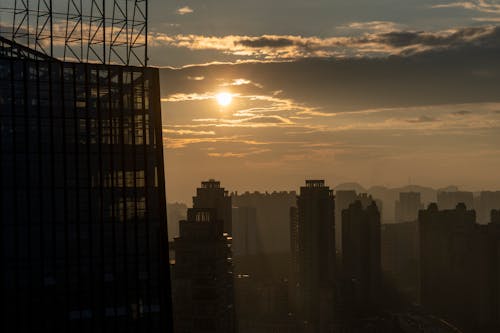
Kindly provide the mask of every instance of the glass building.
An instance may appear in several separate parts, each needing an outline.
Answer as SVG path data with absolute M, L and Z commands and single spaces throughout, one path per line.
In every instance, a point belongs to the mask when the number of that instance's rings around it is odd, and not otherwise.
M 82 63 L 62 62 L 0 37 L 0 196 L 2 295 L 1 300 L 3 308 L 0 326 L 7 332 L 170 332 L 172 324 L 162 136 L 158 70 L 154 68 Z

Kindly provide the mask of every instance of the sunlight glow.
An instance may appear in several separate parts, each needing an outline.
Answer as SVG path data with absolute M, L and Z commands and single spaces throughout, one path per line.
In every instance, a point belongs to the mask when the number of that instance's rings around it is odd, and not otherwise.
M 233 98 L 232 94 L 226 92 L 222 92 L 216 95 L 216 99 L 219 105 L 222 106 L 227 106 L 231 104 Z

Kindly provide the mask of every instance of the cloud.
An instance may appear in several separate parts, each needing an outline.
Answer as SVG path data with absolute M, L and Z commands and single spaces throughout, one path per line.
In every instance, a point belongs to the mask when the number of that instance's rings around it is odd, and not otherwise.
M 238 86 L 251 85 L 255 87 L 263 89 L 262 88 L 264 87 L 262 85 L 243 78 L 239 78 L 237 79 L 233 79 L 231 82 L 227 83 L 221 84 L 222 87 L 233 86 Z
M 476 17 L 471 19 L 474 21 L 479 22 L 499 23 L 500 21 L 500 17 Z
M 178 13 L 176 14 L 183 15 L 190 14 L 194 12 L 194 10 L 188 6 L 186 6 L 179 8 L 176 12 Z
M 213 99 L 215 98 L 215 93 L 179 93 L 177 94 L 173 94 L 167 97 L 161 99 L 162 102 L 177 102 L 196 101 L 201 101 Z
M 187 79 L 193 81 L 202 81 L 206 78 L 203 76 L 187 76 Z
M 283 116 L 274 115 L 272 116 L 255 115 L 251 115 L 248 117 L 240 117 L 235 119 L 213 118 L 203 118 L 193 119 L 192 121 L 201 124 L 199 125 L 192 125 L 199 127 L 212 127 L 241 128 L 268 128 L 270 127 L 293 126 L 295 123 L 289 119 Z
M 293 122 L 288 119 L 284 118 L 285 117 L 274 115 L 276 116 L 257 116 L 249 118 L 244 119 L 240 122 L 243 123 L 247 123 L 266 124 L 293 124 Z
M 340 26 L 335 29 L 339 31 L 345 33 L 354 33 L 359 32 L 366 33 L 370 32 L 371 33 L 376 32 L 381 33 L 385 33 L 404 29 L 403 25 L 393 22 L 389 21 L 369 21 L 367 22 L 352 22 L 346 25 Z
M 164 138 L 164 144 L 165 148 L 170 149 L 178 149 L 185 148 L 191 145 L 209 143 L 213 144 L 216 143 L 218 144 L 223 143 L 233 143 L 243 145 L 258 146 L 262 145 L 266 145 L 269 143 L 267 142 L 252 140 L 248 139 L 243 136 L 235 135 L 230 136 L 226 136 L 214 137 L 210 136 L 206 137 L 175 138 L 169 137 Z M 177 125 L 173 127 L 180 126 Z
M 222 36 L 186 35 L 168 35 L 156 33 L 153 39 L 154 46 L 164 46 L 201 51 L 206 50 L 218 51 L 224 54 L 256 60 L 276 61 L 281 60 L 291 60 L 301 58 L 319 58 L 388 55 L 409 55 L 434 50 L 462 47 L 473 45 L 477 47 L 500 47 L 500 27 L 490 26 L 480 26 L 478 27 L 467 27 L 433 32 L 411 31 L 395 31 L 391 29 L 385 30 L 380 27 L 377 33 L 367 33 L 360 36 L 342 37 L 327 37 L 287 35 L 271 35 L 255 36 L 233 35 Z
M 437 119 L 433 117 L 424 115 L 417 118 L 413 119 L 406 120 L 408 121 L 406 122 L 413 123 L 424 123 L 433 122 L 437 121 Z
M 177 130 L 178 129 L 171 129 L 165 128 L 167 129 L 163 129 L 163 132 L 167 134 L 175 134 L 183 136 L 186 135 L 196 136 L 200 136 L 215 135 L 215 132 L 213 131 L 197 131 L 181 129 Z
M 466 1 L 452 2 L 443 4 L 439 4 L 431 6 L 433 8 L 460 8 L 468 10 L 472 10 L 484 13 L 500 13 L 500 2 L 493 0 L 476 0 L 472 1 Z
M 223 152 L 225 153 L 216 152 L 208 153 L 207 155 L 211 157 L 224 158 L 241 158 L 265 153 L 271 151 L 271 149 L 254 149 L 244 152 L 237 152 L 239 153 L 233 152 Z

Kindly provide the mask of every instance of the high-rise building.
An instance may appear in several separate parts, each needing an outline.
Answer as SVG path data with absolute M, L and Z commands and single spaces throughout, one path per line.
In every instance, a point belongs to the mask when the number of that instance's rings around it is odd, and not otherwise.
M 449 191 L 451 192 L 443 191 L 439 191 L 437 194 L 437 203 L 439 210 L 453 210 L 459 203 L 463 203 L 469 209 L 473 209 L 474 205 L 473 192 L 455 191 Z
M 499 267 L 498 248 L 500 240 L 500 229 L 497 224 L 481 225 L 476 224 L 475 211 L 466 209 L 465 205 L 461 203 L 452 210 L 438 210 L 437 204 L 432 204 L 425 210 L 419 211 L 420 255 L 420 271 L 421 301 L 423 306 L 428 310 L 468 329 L 491 331 L 498 330 L 498 277 Z
M 290 252 L 291 256 L 290 263 L 289 284 L 290 306 L 293 313 L 297 313 L 298 308 L 299 309 L 298 303 L 299 283 L 298 285 L 299 269 L 299 224 L 298 207 L 290 207 Z
M 491 219 L 491 223 L 494 224 L 500 224 L 500 209 L 498 210 L 492 210 L 490 213 Z
M 342 249 L 342 211 L 348 208 L 350 204 L 354 203 L 357 199 L 357 195 L 356 191 L 352 190 L 339 190 L 335 192 L 335 216 L 336 226 L 335 224 L 336 232 L 336 248 L 340 253 Z
M 175 256 L 175 263 L 173 273 L 174 326 L 176 332 L 212 332 L 222 333 L 235 332 L 234 284 L 233 279 L 232 257 L 229 238 L 223 227 L 223 221 L 217 218 L 217 213 L 215 209 L 199 208 L 188 209 L 187 220 L 179 222 L 180 236 L 174 239 Z
M 481 191 L 479 198 L 479 207 L 476 207 L 476 209 L 478 220 L 481 224 L 486 224 L 490 222 L 491 212 L 493 210 L 500 210 L 500 191 Z
M 233 229 L 232 242 L 232 251 L 234 256 L 245 256 L 257 254 L 258 250 L 257 222 L 256 217 L 256 207 L 233 207 L 232 214 L 233 220 L 232 231 Z
M 381 229 L 381 259 L 383 275 L 387 278 L 400 294 L 401 294 L 408 300 L 414 303 L 418 303 L 419 297 L 419 277 L 418 273 L 419 261 L 418 221 L 408 222 L 382 224 Z
M 2 327 L 13 332 L 130 332 L 134 331 L 157 332 L 168 330 L 172 323 L 171 314 L 162 135 L 158 69 L 101 63 L 65 62 L 0 36 L 0 176 L 0 214 L 2 241 Z
M 381 267 L 381 226 L 379 209 L 374 201 L 365 208 L 359 199 L 342 212 L 342 237 L 343 241 L 342 250 L 342 271 L 343 279 L 347 292 L 343 295 L 343 299 L 348 298 L 356 307 L 362 311 L 362 307 L 369 307 L 377 304 L 380 293 Z
M 403 192 L 399 194 L 399 200 L 395 204 L 395 217 L 396 223 L 416 221 L 418 217 L 418 211 L 424 208 L 424 207 L 421 201 L 421 196 L 419 192 Z
M 219 181 L 211 179 L 207 181 L 203 181 L 200 188 L 197 188 L 196 195 L 193 199 L 193 208 L 213 208 L 216 212 L 216 218 L 223 221 L 223 230 L 230 235 L 232 235 L 232 202 L 231 197 L 225 189 L 221 185 Z
M 300 188 L 300 194 L 297 198 L 298 218 L 298 282 L 299 286 L 298 303 L 298 317 L 306 324 L 306 330 L 313 332 L 330 332 L 334 324 L 334 301 L 335 255 L 335 202 L 333 191 L 321 180 L 306 180 L 306 185 Z
M 296 205 L 296 192 L 292 191 L 277 191 L 275 192 L 259 192 L 231 193 L 232 204 L 237 207 L 254 207 L 256 210 L 256 217 L 259 246 L 259 251 L 263 254 L 279 254 L 288 253 L 290 244 L 289 231 L 289 208 Z

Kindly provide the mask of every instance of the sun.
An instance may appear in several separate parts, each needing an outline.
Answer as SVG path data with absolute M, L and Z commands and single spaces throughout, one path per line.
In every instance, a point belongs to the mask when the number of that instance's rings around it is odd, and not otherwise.
M 220 106 L 227 106 L 231 104 L 233 98 L 232 94 L 225 92 L 221 92 L 216 95 L 216 99 L 217 101 Z

